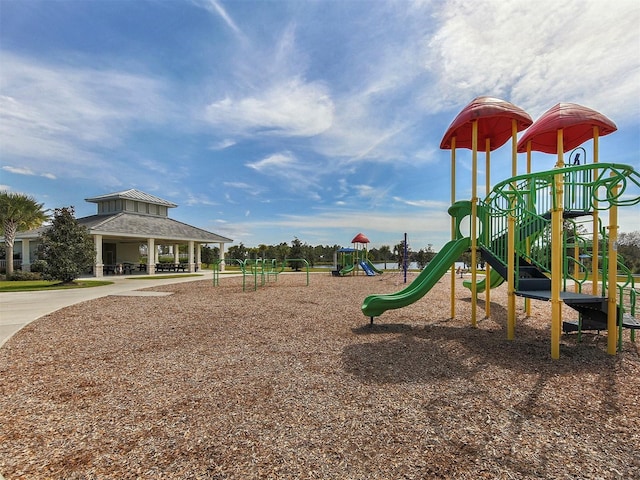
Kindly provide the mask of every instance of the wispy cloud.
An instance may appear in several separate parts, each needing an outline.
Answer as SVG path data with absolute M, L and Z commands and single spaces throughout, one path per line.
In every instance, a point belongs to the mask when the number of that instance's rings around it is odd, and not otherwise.
M 449 207 L 449 203 L 440 201 L 430 200 L 412 200 L 401 198 L 403 197 L 395 196 L 394 195 L 393 200 L 399 203 L 414 207 L 432 209 L 445 210 Z
M 617 1 L 614 9 L 604 2 L 565 1 L 542 0 L 534 3 L 523 1 L 499 2 L 488 0 L 470 3 L 463 0 L 453 0 L 443 4 L 436 17 L 442 23 L 425 50 L 425 65 L 438 79 L 429 90 L 440 92 L 440 97 L 456 104 L 479 95 L 488 93 L 512 101 L 526 110 L 535 118 L 557 102 L 572 101 L 586 105 L 618 118 L 634 115 L 629 106 L 629 98 L 635 92 L 640 81 L 640 58 L 638 54 L 637 36 L 627 34 L 637 30 L 640 19 L 640 5 L 630 0 Z
M 279 172 L 279 169 L 294 167 L 296 163 L 295 157 L 289 152 L 284 152 L 271 155 L 256 162 L 247 163 L 246 166 L 263 173 Z
M 213 150 L 223 150 L 233 146 L 237 143 L 235 140 L 229 139 L 225 139 L 213 144 L 210 148 Z
M 308 162 L 306 163 L 300 161 L 290 152 L 286 151 L 270 155 L 260 160 L 246 164 L 247 167 L 267 176 L 275 178 L 286 185 L 283 190 L 299 192 L 304 192 L 306 196 L 316 200 L 321 200 L 317 190 L 321 188 L 321 179 L 322 175 L 318 174 L 318 166 Z
M 219 205 L 221 202 L 213 200 L 206 194 L 193 192 L 188 192 L 182 197 L 186 196 L 186 205 L 190 206 L 199 205 L 212 206 Z
M 239 36 L 243 36 L 242 32 L 223 6 L 216 0 L 193 0 L 193 3 L 219 16 L 232 31 Z
M 352 81 L 352 88 L 342 92 L 333 91 L 335 109 L 333 126 L 315 140 L 314 146 L 323 154 L 358 161 L 396 162 L 401 161 L 428 163 L 438 157 L 438 145 L 423 137 L 421 144 L 411 126 L 446 110 L 461 107 L 477 96 L 489 94 L 509 100 L 528 111 L 535 118 L 557 102 L 570 101 L 587 105 L 617 119 L 630 119 L 637 115 L 637 104 L 628 100 L 637 96 L 637 86 L 640 82 L 640 58 L 637 54 L 637 35 L 629 35 L 640 23 L 640 7 L 634 1 L 622 0 L 613 9 L 601 2 L 585 2 L 578 0 L 559 3 L 552 0 L 534 3 L 518 0 L 512 2 L 451 0 L 439 3 L 436 10 L 432 2 L 414 2 L 411 9 L 401 12 L 387 12 L 389 29 L 398 24 L 403 24 L 403 33 L 386 42 L 358 43 L 359 52 L 347 52 L 353 57 L 353 65 L 347 66 L 344 75 Z M 378 21 L 377 16 L 360 21 Z
M 158 124 L 171 115 L 161 94 L 162 86 L 156 81 L 142 76 L 111 70 L 99 70 L 88 67 L 77 67 L 61 65 L 50 65 L 2 52 L 3 71 L 0 80 L 0 136 L 2 140 L 2 149 L 5 156 L 23 159 L 28 168 L 42 171 L 45 164 L 58 169 L 53 175 L 60 176 L 70 165 L 83 166 L 90 162 L 97 168 L 101 160 L 95 152 L 99 149 L 118 147 L 131 129 L 139 125 Z
M 222 182 L 225 187 L 234 189 L 241 190 L 244 195 L 258 196 L 264 192 L 266 188 L 260 185 L 256 184 L 251 184 L 244 182 Z
M 272 86 L 259 93 L 233 98 L 230 95 L 207 106 L 205 119 L 213 125 L 231 133 L 303 137 L 318 135 L 330 127 L 333 116 L 333 104 L 325 86 L 319 82 L 306 83 L 300 78 L 292 78 L 287 81 Z
M 9 172 L 13 174 L 21 175 L 34 176 L 39 176 L 53 180 L 55 180 L 56 176 L 50 173 L 38 173 L 29 168 L 23 167 L 15 167 L 6 165 L 8 166 L 2 166 L 2 170 Z

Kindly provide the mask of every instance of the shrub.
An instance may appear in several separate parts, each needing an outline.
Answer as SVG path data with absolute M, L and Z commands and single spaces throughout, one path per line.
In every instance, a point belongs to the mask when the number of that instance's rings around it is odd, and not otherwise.
M 37 260 L 32 263 L 30 268 L 31 272 L 36 272 L 40 273 L 44 272 L 45 269 L 48 263 L 44 260 Z
M 8 280 L 13 281 L 25 281 L 40 280 L 42 275 L 38 272 L 32 272 L 14 271 L 8 279 Z

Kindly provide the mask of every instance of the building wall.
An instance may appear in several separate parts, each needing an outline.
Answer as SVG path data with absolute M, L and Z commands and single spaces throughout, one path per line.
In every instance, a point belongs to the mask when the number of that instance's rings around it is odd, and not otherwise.
M 118 243 L 116 253 L 117 263 L 131 262 L 132 263 L 138 263 L 140 259 L 139 246 L 137 243 Z

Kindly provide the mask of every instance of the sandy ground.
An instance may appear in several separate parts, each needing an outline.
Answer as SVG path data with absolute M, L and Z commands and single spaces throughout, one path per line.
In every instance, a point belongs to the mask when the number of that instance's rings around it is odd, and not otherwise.
M 206 280 L 153 288 L 172 295 L 141 297 L 110 296 L 68 307 L 40 319 L 18 332 L 0 350 L 0 472 L 8 479 L 312 479 L 543 478 L 626 479 L 640 478 L 640 358 L 637 346 L 625 332 L 623 352 L 615 356 L 606 355 L 607 333 L 585 335 L 579 344 L 575 334 L 563 336 L 560 360 L 550 360 L 550 303 L 534 302 L 532 317 L 525 318 L 520 298 L 515 341 L 506 340 L 506 286 L 491 291 L 491 319 L 484 319 L 484 299 L 479 299 L 478 328 L 470 328 L 470 295 L 457 278 L 456 319 L 450 319 L 449 277 L 445 277 L 423 299 L 406 308 L 385 312 L 371 328 L 359 309 L 366 294 L 396 292 L 404 287 L 400 274 L 386 273 L 382 276 L 334 278 L 327 274 L 313 274 L 307 287 L 305 274 L 283 275 L 256 291 L 242 291 L 241 278 L 222 278 L 218 288 Z M 565 306 L 565 318 L 576 318 Z

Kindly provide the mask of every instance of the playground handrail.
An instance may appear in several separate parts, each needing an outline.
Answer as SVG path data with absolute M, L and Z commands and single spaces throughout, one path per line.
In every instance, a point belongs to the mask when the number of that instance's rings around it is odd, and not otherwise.
M 243 291 L 245 291 L 246 283 L 246 275 L 253 275 L 254 279 L 254 290 L 257 290 L 258 284 L 258 274 L 261 278 L 261 286 L 265 286 L 265 274 L 268 282 L 269 275 L 277 275 L 283 271 L 287 262 L 303 262 L 306 266 L 306 285 L 309 286 L 309 262 L 305 259 L 286 259 L 282 260 L 282 265 L 279 271 L 276 271 L 277 263 L 276 259 L 271 259 L 271 269 L 266 270 L 265 266 L 269 260 L 258 258 L 256 259 L 245 259 L 247 260 L 235 259 L 235 260 L 240 266 L 242 272 L 243 284 Z
M 630 206 L 640 203 L 640 195 L 625 197 L 625 193 L 628 189 L 628 182 L 640 188 L 640 176 L 631 165 L 611 163 L 594 163 L 564 167 L 546 171 L 524 174 L 513 177 L 496 184 L 484 201 L 504 215 L 519 209 L 535 208 L 537 213 L 550 211 L 555 207 L 556 187 L 554 180 L 555 175 L 563 175 L 565 192 L 563 209 L 567 210 L 584 211 L 607 210 L 613 206 Z
M 546 171 L 519 175 L 498 183 L 484 199 L 478 203 L 478 215 L 481 227 L 478 237 L 478 246 L 487 248 L 506 268 L 508 261 L 508 251 L 507 236 L 509 215 L 516 218 L 516 255 L 548 274 L 551 270 L 550 229 L 550 211 L 555 207 L 557 183 L 554 178 L 558 175 L 563 175 L 563 208 L 568 218 L 591 215 L 594 210 L 607 210 L 615 206 L 628 206 L 640 203 L 640 175 L 629 165 L 613 163 L 594 163 L 568 166 Z M 570 278 L 577 282 L 581 291 L 585 279 L 570 274 L 569 265 L 585 266 L 577 258 L 566 259 L 563 267 L 565 279 Z M 602 248 L 599 255 L 602 259 L 602 282 L 607 285 L 607 248 Z M 607 230 L 600 222 L 599 232 L 594 232 L 592 242 L 607 242 Z M 627 278 L 623 286 L 631 285 L 632 291 L 634 281 L 630 271 L 619 261 L 621 273 Z M 588 241 L 579 237 L 575 229 L 574 241 L 586 247 Z M 519 262 L 515 263 L 515 277 L 519 278 Z

